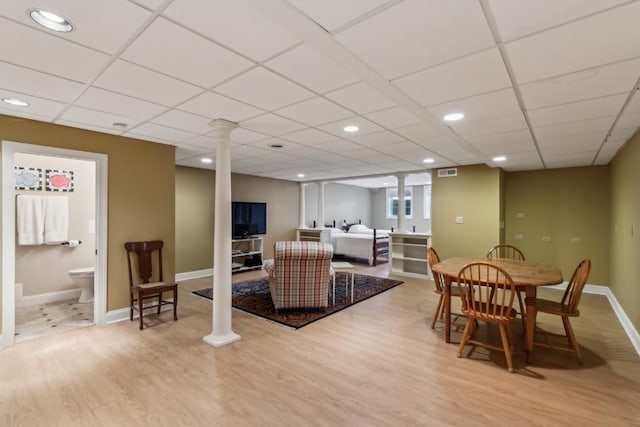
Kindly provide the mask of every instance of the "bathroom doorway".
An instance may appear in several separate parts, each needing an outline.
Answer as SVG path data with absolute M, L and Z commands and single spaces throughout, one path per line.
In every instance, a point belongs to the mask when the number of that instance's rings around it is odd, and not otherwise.
M 2 190 L 3 204 L 2 225 L 3 237 L 2 284 L 2 336 L 0 340 L 0 347 L 6 348 L 24 340 L 53 332 L 59 332 L 91 324 L 103 325 L 106 318 L 106 234 L 107 200 L 107 156 L 102 154 L 3 141 L 2 148 L 3 181 Z M 50 171 L 67 172 L 84 170 L 84 179 L 80 175 L 74 176 L 76 186 L 84 182 L 85 195 L 93 206 L 79 207 L 77 199 L 70 207 L 69 220 L 76 222 L 69 226 L 68 240 L 50 245 L 21 246 L 16 239 L 16 209 L 15 166 L 28 169 L 25 160 L 34 164 L 31 172 L 37 175 L 38 169 L 42 175 L 42 185 L 52 185 L 46 176 Z M 80 288 L 74 288 L 70 275 L 63 274 L 78 268 L 80 262 L 82 269 L 94 267 L 93 302 L 88 304 L 85 297 L 78 300 Z M 60 179 L 58 192 L 47 192 L 39 194 L 56 194 L 58 198 L 71 199 L 71 191 L 77 190 L 73 197 L 82 197 L 81 187 L 72 187 L 69 174 Z M 48 262 L 51 280 L 45 283 L 29 272 L 25 264 L 32 261 L 42 267 Z M 26 276 L 31 289 L 25 290 L 20 282 Z M 24 309 L 25 301 L 34 306 L 35 311 Z M 19 322 L 27 322 L 32 324 L 25 330 Z M 35 178 L 21 183 L 25 185 L 35 182 Z M 47 168 L 43 167 L 39 163 L 46 162 Z M 17 191 L 22 194 L 31 192 Z M 89 211 L 81 214 L 82 209 Z M 93 174 L 89 179 L 87 173 Z

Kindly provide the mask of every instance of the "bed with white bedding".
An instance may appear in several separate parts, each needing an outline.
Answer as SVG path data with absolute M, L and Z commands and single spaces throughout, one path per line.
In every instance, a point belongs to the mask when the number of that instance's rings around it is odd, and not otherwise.
M 379 256 L 388 257 L 389 243 L 388 234 L 391 230 L 383 230 L 371 229 L 361 224 L 354 224 L 346 231 L 340 229 L 332 228 L 330 237 L 334 250 L 334 254 L 356 258 L 366 259 L 370 265 L 375 266 Z

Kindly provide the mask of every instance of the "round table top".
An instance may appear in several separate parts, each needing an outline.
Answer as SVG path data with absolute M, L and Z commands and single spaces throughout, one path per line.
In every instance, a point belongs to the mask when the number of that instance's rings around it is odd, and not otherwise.
M 533 262 L 499 258 L 460 257 L 446 259 L 436 264 L 432 267 L 433 271 L 455 279 L 462 267 L 471 262 L 487 262 L 503 268 L 511 277 L 515 285 L 542 286 L 553 285 L 558 284 L 563 282 L 562 272 L 556 266 Z

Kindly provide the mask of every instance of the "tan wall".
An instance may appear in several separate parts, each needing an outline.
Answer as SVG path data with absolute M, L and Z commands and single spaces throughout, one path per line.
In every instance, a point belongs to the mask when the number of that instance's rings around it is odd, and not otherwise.
M 634 137 L 613 160 L 610 165 L 611 179 L 611 221 L 609 230 L 611 237 L 610 266 L 610 286 L 618 301 L 633 324 L 636 330 L 640 330 L 640 287 L 637 282 L 640 275 L 640 201 L 638 185 L 640 181 L 640 132 Z
M 480 256 L 485 254 L 490 247 L 499 242 L 500 236 L 500 211 L 501 207 L 500 196 L 500 182 L 502 174 L 500 169 L 481 165 L 458 167 L 458 176 L 454 177 L 438 178 L 434 171 L 432 187 L 432 244 L 442 258 L 457 256 Z M 455 223 L 455 216 L 463 216 L 464 224 Z
M 569 279 L 581 259 L 588 258 L 592 259 L 592 268 L 588 283 L 605 285 L 609 284 L 609 225 L 610 221 L 609 174 L 609 166 L 586 167 L 506 173 L 506 195 L 505 243 L 515 245 L 523 251 L 527 259 L 556 265 L 561 269 L 565 280 Z M 571 243 L 573 237 L 580 238 L 581 243 Z M 543 236 L 551 237 L 551 241 L 542 241 Z M 524 240 L 516 240 L 515 235 L 522 235 Z M 516 214 L 524 214 L 524 218 L 516 218 Z
M 181 273 L 213 268 L 213 248 L 215 171 L 195 169 L 184 167 L 176 167 L 176 246 L 178 250 L 176 254 L 176 271 Z M 294 182 L 237 174 L 232 174 L 232 201 L 267 202 L 267 234 L 262 236 L 264 240 L 264 258 L 271 258 L 274 241 L 280 240 L 294 240 L 296 236 L 295 231 L 299 221 L 299 185 Z
M 173 146 L 159 144 L 8 116 L 0 115 L 0 140 L 57 147 L 90 152 L 108 154 L 108 242 L 107 265 L 107 309 L 112 310 L 129 306 L 129 297 L 126 259 L 123 244 L 129 240 L 161 239 L 165 241 L 164 257 L 166 278 L 172 278 L 175 273 L 175 244 L 174 240 L 175 226 L 175 155 Z

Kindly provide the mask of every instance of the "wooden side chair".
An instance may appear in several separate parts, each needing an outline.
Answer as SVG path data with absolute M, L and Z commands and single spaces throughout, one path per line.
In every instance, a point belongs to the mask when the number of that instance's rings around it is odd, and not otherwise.
M 178 300 L 177 283 L 163 282 L 162 256 L 163 241 L 151 241 L 126 242 L 124 246 L 127 252 L 130 292 L 130 320 L 133 321 L 134 308 L 138 310 L 140 323 L 138 329 L 143 330 L 143 318 L 144 308 L 152 308 L 157 307 L 157 314 L 160 314 L 162 305 L 172 304 L 174 321 L 177 321 L 177 304 Z M 157 297 L 157 303 L 143 308 L 144 300 Z M 173 291 L 173 301 L 163 299 L 163 292 Z M 154 265 L 156 269 L 156 274 L 154 274 Z
M 547 336 L 547 343 L 534 342 L 534 345 L 575 353 L 578 363 L 583 364 L 582 358 L 578 344 L 570 322 L 569 318 L 579 316 L 578 306 L 581 298 L 582 292 L 588 278 L 591 267 L 591 261 L 588 259 L 583 259 L 576 268 L 562 297 L 560 302 L 537 298 L 535 304 L 537 311 L 554 315 L 560 316 L 562 320 L 565 332 L 565 335 L 555 334 L 537 329 L 536 332 L 541 333 Z M 568 339 L 569 347 L 559 346 L 552 345 L 548 336 L 560 336 Z
M 499 244 L 491 248 L 486 254 L 486 258 L 499 258 L 525 261 L 525 256 L 521 250 L 514 246 L 506 244 Z M 526 312 L 521 293 L 521 290 L 517 290 L 517 296 L 521 319 L 522 319 L 523 333 L 526 328 Z
M 441 274 L 433 271 L 432 266 L 440 262 L 439 256 L 437 252 L 432 246 L 427 249 L 427 257 L 428 263 L 433 275 L 435 287 L 434 291 L 439 297 L 433 317 L 431 327 L 433 330 L 437 322 L 446 323 L 444 316 L 445 314 L 445 306 L 444 302 L 445 294 L 445 282 L 446 278 Z M 454 318 L 450 323 L 451 327 L 459 328 L 462 325 L 454 323 L 463 315 L 457 313 L 451 313 Z M 452 285 L 451 290 L 451 298 L 458 296 L 458 288 Z
M 512 361 L 513 335 L 511 323 L 518 313 L 512 308 L 516 292 L 514 283 L 509 274 L 501 268 L 485 262 L 476 262 L 465 265 L 458 274 L 458 292 L 462 301 L 462 312 L 467 318 L 462 338 L 458 350 L 457 356 L 462 358 L 462 352 L 467 344 L 477 345 L 487 348 L 504 352 L 509 372 L 514 372 Z M 499 325 L 502 348 L 491 345 L 472 338 L 476 326 L 476 322 L 481 320 Z

